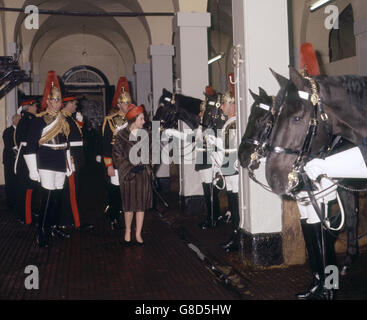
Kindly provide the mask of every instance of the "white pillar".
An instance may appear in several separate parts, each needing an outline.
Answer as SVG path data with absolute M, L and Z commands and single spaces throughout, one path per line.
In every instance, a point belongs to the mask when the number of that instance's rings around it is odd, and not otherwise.
M 173 77 L 172 58 L 174 54 L 174 47 L 170 45 L 151 45 L 150 49 L 152 72 L 152 78 L 153 100 L 153 108 L 154 114 L 157 109 L 159 99 L 162 94 L 162 89 L 164 88 L 171 92 L 172 92 L 173 88 Z
M 194 97 L 200 99 L 204 99 L 203 93 L 208 82 L 208 49 L 207 28 L 211 26 L 210 13 L 199 13 L 177 12 L 173 22 L 173 28 L 175 32 L 176 62 L 177 65 L 176 74 L 180 80 L 181 90 L 182 94 Z M 198 206 L 199 199 L 202 201 L 203 190 L 199 176 L 194 169 L 195 164 L 180 164 L 180 193 L 181 207 L 186 213 L 193 214 L 202 212 L 202 206 Z M 185 124 L 181 124 L 181 129 L 189 128 Z
M 12 117 L 16 112 L 18 106 L 17 95 L 18 97 L 18 92 L 17 87 L 16 87 L 11 90 L 11 91 L 7 93 L 6 97 L 7 107 L 7 113 L 6 111 L 8 121 L 8 125 L 11 125 L 11 119 Z M 9 56 L 13 56 L 16 54 L 17 48 L 15 41 L 10 43 L 8 43 L 7 50 L 7 55 Z
M 271 68 L 277 72 L 286 76 L 288 75 L 289 56 L 287 0 L 260 1 L 256 0 L 232 0 L 233 32 L 234 46 L 239 45 L 241 56 L 244 61 L 240 64 L 239 73 L 240 88 L 239 93 L 241 99 L 237 102 L 237 124 L 242 126 L 238 136 L 242 137 L 246 127 L 246 120 L 249 114 L 251 105 L 253 101 L 249 93 L 248 88 L 258 93 L 258 86 L 263 87 L 269 95 L 275 95 L 280 88 L 268 69 Z M 261 264 L 266 265 L 283 263 L 278 258 L 281 253 L 282 210 L 281 205 L 281 198 L 265 190 L 248 178 L 247 170 L 240 168 L 240 205 L 241 227 L 249 237 L 252 249 L 256 251 L 255 264 Z M 262 165 L 256 172 L 257 178 L 266 183 L 264 166 Z M 272 248 L 265 250 L 272 236 L 271 244 Z M 274 255 L 274 242 L 276 250 Z M 278 261 L 270 261 L 274 258 Z M 269 236 L 263 237 L 264 233 Z
M 159 99 L 162 94 L 162 89 L 165 89 L 171 92 L 173 91 L 173 69 L 172 67 L 173 63 L 172 58 L 174 54 L 174 47 L 170 45 L 151 45 L 150 48 L 151 61 L 152 73 L 152 102 L 153 116 L 158 108 Z M 159 168 L 156 173 L 158 178 L 167 178 L 170 176 L 170 172 L 169 165 L 161 164 Z
M 366 58 L 367 52 L 367 19 L 363 19 L 365 20 L 360 20 L 354 23 L 354 33 L 356 37 L 357 43 L 357 52 L 358 62 L 359 74 L 365 76 L 367 75 L 367 62 L 365 56 Z
M 147 112 L 149 113 L 150 111 L 150 106 L 148 98 L 150 93 L 151 93 L 151 79 L 150 64 L 135 64 L 134 66 L 134 70 L 136 74 L 136 91 L 137 95 L 136 100 L 137 105 L 139 105 L 143 104 L 145 107 Z

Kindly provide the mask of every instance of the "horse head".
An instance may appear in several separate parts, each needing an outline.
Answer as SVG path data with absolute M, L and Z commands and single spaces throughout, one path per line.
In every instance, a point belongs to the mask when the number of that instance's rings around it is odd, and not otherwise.
M 204 109 L 201 122 L 203 129 L 212 129 L 215 131 L 222 128 L 226 121 L 227 120 L 221 108 L 221 94 L 217 93 L 207 97 L 205 101 L 203 101 L 204 105 Z
M 177 94 L 175 98 L 175 103 L 177 110 L 177 119 L 181 120 L 187 124 L 192 130 L 198 128 L 200 121 L 200 116 L 199 116 L 202 100 L 192 97 L 181 94 Z
M 165 89 L 162 90 L 162 95 L 159 100 L 159 106 L 153 119 L 156 121 L 160 121 L 161 131 L 168 128 L 177 129 L 178 127 L 178 122 L 177 109 L 175 99 L 176 94 L 172 93 Z
M 287 79 L 272 71 L 274 75 L 281 87 L 274 101 L 274 109 L 276 113 L 276 118 L 269 138 L 269 142 L 266 165 L 266 177 L 270 187 L 276 193 L 280 195 L 289 195 L 297 190 L 294 189 L 300 186 L 299 172 L 302 167 L 309 158 L 317 154 L 329 141 L 329 135 L 325 126 L 317 125 L 323 122 L 321 113 L 317 112 L 317 101 L 315 106 L 311 101 L 311 97 L 315 92 L 317 85 L 317 77 L 303 77 L 294 69 L 290 67 L 290 80 Z
M 253 97 L 254 101 L 252 105 L 245 132 L 241 140 L 238 152 L 238 156 L 241 166 L 253 170 L 257 169 L 260 163 L 258 158 L 265 156 L 265 151 L 264 147 L 266 143 L 273 125 L 274 118 L 273 111 L 273 98 L 266 93 L 264 89 L 259 88 L 259 95 L 256 94 L 249 90 L 252 97 Z

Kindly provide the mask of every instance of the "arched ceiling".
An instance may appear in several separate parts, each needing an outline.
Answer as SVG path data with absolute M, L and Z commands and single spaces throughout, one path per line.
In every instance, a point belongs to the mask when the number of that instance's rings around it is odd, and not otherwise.
M 19 14 L 15 29 L 15 41 L 22 44 L 24 51 L 23 57 L 30 61 L 33 59 L 39 60 L 50 45 L 62 36 L 81 33 L 89 34 L 93 34 L 101 37 L 113 45 L 123 58 L 131 64 L 146 59 L 146 49 L 151 41 L 151 37 L 147 21 L 144 17 L 121 18 L 119 17 L 87 17 L 55 15 L 40 15 L 40 28 L 36 31 L 25 30 L 23 26 L 24 14 Z M 37 5 L 40 9 L 91 12 L 143 12 L 137 0 L 133 0 L 122 1 L 123 3 L 113 0 L 37 0 L 26 0 L 24 6 L 30 4 Z M 139 32 L 139 41 L 134 41 L 134 36 L 136 36 L 136 32 Z M 131 21 L 133 21 L 133 27 L 131 27 Z
M 14 41 L 22 44 L 24 61 L 39 61 L 49 47 L 61 37 L 69 35 L 82 33 L 95 35 L 102 38 L 112 44 L 119 53 L 125 63 L 131 64 L 148 62 L 147 49 L 150 44 L 172 44 L 171 17 L 153 17 L 145 16 L 128 18 L 116 17 L 90 17 L 51 15 L 40 15 L 40 28 L 36 30 L 25 30 L 24 25 L 25 14 L 20 13 L 15 24 Z M 91 12 L 172 12 L 183 11 L 210 12 L 212 17 L 211 27 L 209 31 L 213 31 L 226 36 L 232 39 L 232 19 L 231 0 L 111 0 L 25 0 L 22 6 L 35 5 L 40 9 Z M 5 0 L 7 7 L 18 7 L 22 0 L 11 1 Z M 166 27 L 163 32 L 157 32 L 155 27 L 163 23 Z

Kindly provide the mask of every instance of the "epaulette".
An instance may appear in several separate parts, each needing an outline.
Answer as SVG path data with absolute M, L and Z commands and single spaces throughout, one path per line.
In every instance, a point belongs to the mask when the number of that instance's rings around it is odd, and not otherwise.
M 105 116 L 104 121 L 102 127 L 102 136 L 104 136 L 104 132 L 106 124 L 107 120 L 108 122 L 108 117 L 110 118 L 110 116 L 109 116 Z
M 62 108 L 60 112 L 66 117 L 70 117 L 73 115 L 71 113 L 63 109 Z
M 46 113 L 47 115 L 47 111 L 43 111 L 43 112 L 38 113 L 34 116 L 39 117 L 43 117 Z

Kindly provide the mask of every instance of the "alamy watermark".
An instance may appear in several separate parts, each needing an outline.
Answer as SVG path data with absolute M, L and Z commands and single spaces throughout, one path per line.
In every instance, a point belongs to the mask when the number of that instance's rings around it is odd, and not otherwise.
M 329 5 L 325 7 L 325 9 L 324 13 L 329 15 L 325 18 L 324 24 L 325 28 L 329 30 L 334 29 L 339 29 L 339 10 L 337 6 L 335 5 Z
M 33 265 L 27 265 L 24 271 L 25 274 L 28 274 L 28 276 L 26 276 L 24 283 L 26 289 L 29 290 L 38 290 L 39 288 L 39 271 L 37 266 Z
M 211 129 L 207 129 L 202 132 L 200 129 L 186 129 L 182 131 L 171 129 L 160 131 L 160 121 L 152 121 L 152 132 L 151 136 L 145 129 L 137 129 L 134 133 L 130 133 L 129 140 L 136 142 L 130 149 L 129 158 L 130 163 L 135 165 L 140 164 L 164 164 L 168 165 L 172 163 L 177 164 L 210 164 L 218 167 L 222 167 L 222 173 L 228 175 L 235 174 L 235 170 L 237 157 L 236 134 L 236 129 L 227 129 L 223 138 L 223 130 L 219 128 L 216 132 Z
M 39 29 L 39 11 L 37 6 L 33 5 L 29 5 L 25 7 L 25 9 L 24 13 L 27 14 L 26 19 L 25 17 L 24 25 L 27 30 L 38 29 Z
M 334 289 L 339 289 L 339 270 L 337 266 L 335 265 L 327 265 L 324 271 L 325 275 L 325 278 L 324 287 L 329 290 Z

